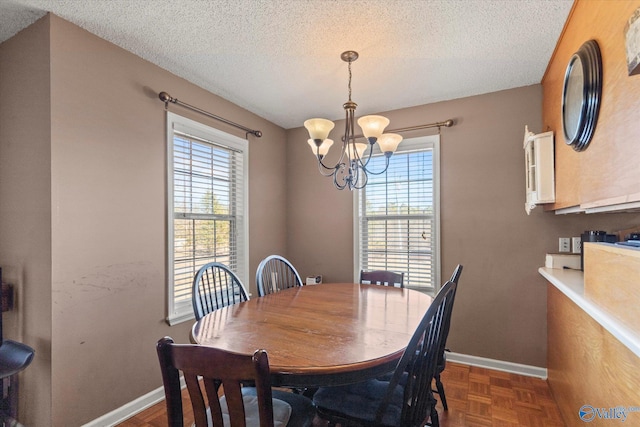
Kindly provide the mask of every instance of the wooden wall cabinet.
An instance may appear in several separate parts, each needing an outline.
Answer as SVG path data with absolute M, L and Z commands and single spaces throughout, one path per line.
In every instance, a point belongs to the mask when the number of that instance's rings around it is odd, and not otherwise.
M 576 0 L 542 81 L 543 91 L 543 131 L 554 131 L 556 135 L 555 152 L 556 178 L 556 200 L 554 204 L 545 205 L 545 209 L 590 212 L 635 210 L 640 209 L 640 169 L 637 165 L 640 161 L 640 118 L 640 75 L 628 75 L 625 44 L 625 26 L 636 9 L 640 8 L 640 0 L 622 1 L 596 0 Z M 577 152 L 565 143 L 562 129 L 562 95 L 565 72 L 571 58 L 584 42 L 596 39 L 601 51 L 603 66 L 603 87 L 600 111 L 593 138 L 585 151 Z

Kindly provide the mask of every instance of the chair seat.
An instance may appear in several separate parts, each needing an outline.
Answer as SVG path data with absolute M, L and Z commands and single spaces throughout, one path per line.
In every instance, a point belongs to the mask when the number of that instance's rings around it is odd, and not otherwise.
M 243 393 L 243 402 L 245 409 L 245 421 L 247 426 L 258 426 L 260 423 L 258 408 L 258 399 L 256 395 L 246 394 Z M 273 405 L 274 427 L 285 427 L 289 421 L 292 411 L 291 406 L 286 402 L 273 398 Z M 220 404 L 223 415 L 223 422 L 225 427 L 231 427 L 231 422 L 225 396 L 220 397 Z M 207 418 L 208 426 L 213 426 L 210 409 L 207 409 Z
M 272 389 L 272 397 L 274 401 L 278 400 L 289 405 L 291 412 L 288 422 L 285 426 L 289 427 L 311 427 L 316 411 L 315 407 L 310 399 L 298 394 L 291 392 L 276 389 Z M 242 392 L 244 396 L 255 396 L 257 393 L 255 387 L 243 387 Z M 276 409 L 274 403 L 274 422 L 276 417 Z
M 335 416 L 374 424 L 378 408 L 385 396 L 390 382 L 377 379 L 372 379 L 362 382 L 345 386 L 327 387 L 320 387 L 313 397 L 313 401 L 319 411 L 324 413 L 323 415 Z M 400 426 L 404 391 L 402 385 L 397 385 L 382 418 L 383 426 Z
M 3 340 L 0 346 L 0 379 L 14 375 L 27 367 L 32 361 L 34 354 L 34 350 L 30 347 L 24 344 L 11 340 Z

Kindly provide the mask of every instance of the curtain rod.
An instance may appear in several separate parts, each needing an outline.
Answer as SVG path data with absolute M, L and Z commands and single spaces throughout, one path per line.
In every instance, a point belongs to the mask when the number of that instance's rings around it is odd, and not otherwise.
M 159 99 L 165 103 L 165 107 L 167 107 L 169 102 L 179 105 L 209 117 L 245 131 L 247 135 L 252 134 L 259 138 L 262 136 L 262 132 L 258 130 L 253 130 L 218 116 L 201 109 L 180 101 L 176 98 L 171 97 L 167 92 L 162 91 L 157 95 L 159 95 Z
M 390 130 L 386 131 L 386 133 L 400 133 L 429 128 L 439 127 L 452 127 L 455 123 L 453 119 L 449 119 L 445 121 L 421 125 Z M 353 137 L 357 139 L 365 137 L 364 135 L 356 135 Z

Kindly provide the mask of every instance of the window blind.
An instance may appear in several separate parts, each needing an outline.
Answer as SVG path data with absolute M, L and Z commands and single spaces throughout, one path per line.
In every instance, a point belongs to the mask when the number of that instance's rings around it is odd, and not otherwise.
M 170 297 L 173 303 L 170 316 L 192 316 L 191 291 L 193 279 L 200 267 L 210 262 L 221 262 L 234 271 L 241 279 L 246 280 L 245 220 L 246 192 L 245 154 L 242 149 L 216 141 L 215 132 L 208 139 L 190 132 L 183 126 L 174 126 L 172 133 L 171 169 L 171 198 L 170 257 L 171 261 L 170 276 Z
M 366 270 L 388 270 L 405 273 L 405 287 L 435 291 L 437 278 L 436 203 L 433 143 L 426 143 L 420 149 L 396 153 L 391 157 L 389 167 L 385 173 L 380 175 L 370 175 L 367 186 L 359 193 L 359 240 L 360 268 Z M 376 156 L 371 159 L 369 168 L 374 171 L 384 169 L 385 156 Z

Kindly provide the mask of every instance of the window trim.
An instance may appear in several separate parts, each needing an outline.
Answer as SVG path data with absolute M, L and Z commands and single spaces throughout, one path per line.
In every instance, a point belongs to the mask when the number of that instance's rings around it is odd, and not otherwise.
M 426 144 L 432 144 L 433 150 L 432 158 L 433 166 L 433 195 L 435 208 L 434 211 L 434 236 L 436 241 L 434 251 L 434 294 L 437 293 L 441 286 L 441 247 L 440 214 L 441 205 L 440 196 L 440 134 L 412 138 L 403 140 L 398 148 L 397 153 L 403 153 L 420 150 L 424 148 Z M 353 190 L 353 238 L 354 270 L 353 275 L 355 284 L 359 282 L 360 272 L 362 268 L 360 258 L 360 223 L 359 218 L 360 196 L 361 190 Z M 382 155 L 376 143 L 374 150 L 373 155 Z M 418 288 L 411 288 L 419 291 L 429 293 L 430 289 Z
M 168 111 L 166 117 L 166 168 L 167 173 L 166 186 L 166 229 L 167 233 L 166 244 L 166 254 L 167 258 L 166 271 L 167 276 L 165 281 L 167 300 L 166 307 L 167 313 L 166 321 L 171 326 L 194 319 L 193 309 L 190 300 L 188 303 L 176 304 L 173 285 L 174 275 L 174 175 L 174 155 L 173 151 L 174 129 L 223 147 L 241 152 L 243 156 L 243 196 L 242 222 L 240 233 L 244 234 L 238 238 L 238 251 L 243 254 L 237 260 L 242 264 L 236 273 L 243 283 L 248 283 L 249 271 L 249 180 L 249 156 L 248 141 L 206 125 Z

